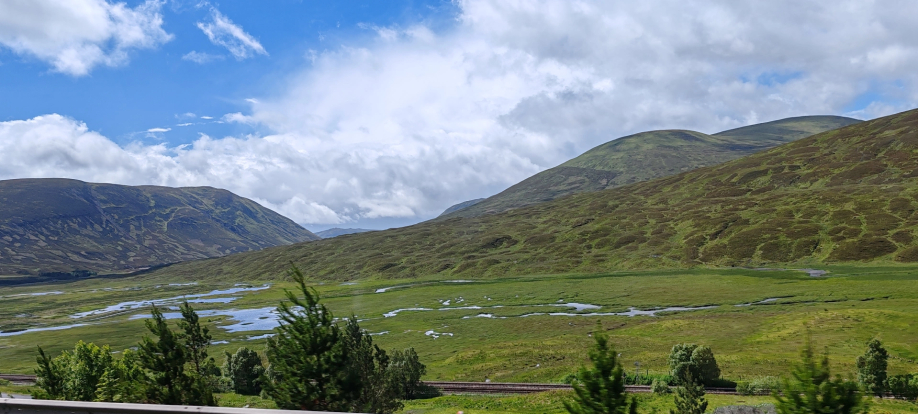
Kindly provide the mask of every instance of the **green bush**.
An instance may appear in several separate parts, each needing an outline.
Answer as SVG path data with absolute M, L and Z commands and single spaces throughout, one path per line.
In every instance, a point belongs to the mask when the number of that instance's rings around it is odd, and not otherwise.
M 672 349 L 669 358 L 669 364 L 671 371 L 671 375 L 680 383 L 684 383 L 690 376 L 700 383 L 706 385 L 713 385 L 720 377 L 720 370 L 715 358 L 713 352 L 709 347 L 692 344 L 677 344 Z
M 0 386 L 7 386 L 11 385 L 11 382 L 7 380 L 3 379 L 0 379 Z
M 651 384 L 651 389 L 650 387 L 652 393 L 657 395 L 668 394 L 672 392 L 669 386 L 668 382 L 659 379 L 655 379 Z
M 914 401 L 918 398 L 918 375 L 914 374 L 905 374 L 892 376 L 887 379 L 887 389 L 895 398 Z
M 265 372 L 265 368 L 263 364 L 262 359 L 256 352 L 245 347 L 241 347 L 233 354 L 225 352 L 226 359 L 223 366 L 223 375 L 228 381 L 233 392 L 242 395 L 259 395 L 262 390 L 260 378 Z
M 766 395 L 770 393 L 774 390 L 779 389 L 780 385 L 780 380 L 776 377 L 760 377 L 749 381 L 740 381 L 736 383 L 736 389 L 738 394 L 745 395 Z

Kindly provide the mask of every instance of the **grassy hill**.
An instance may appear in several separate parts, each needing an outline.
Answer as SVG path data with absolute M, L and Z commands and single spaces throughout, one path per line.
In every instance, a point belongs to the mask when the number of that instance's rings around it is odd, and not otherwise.
M 19 179 L 0 181 L 0 275 L 35 275 L 45 273 L 82 271 L 101 272 L 128 271 L 160 264 L 212 257 L 317 239 L 318 237 L 286 218 L 252 201 L 235 195 L 229 191 L 206 187 L 175 188 L 151 186 L 136 187 L 107 184 L 96 184 L 66 179 Z
M 280 275 L 291 260 L 308 274 L 323 278 L 346 279 L 371 276 L 393 278 L 440 274 L 461 278 L 521 274 L 606 271 L 611 269 L 680 267 L 700 265 L 753 266 L 793 263 L 799 265 L 855 261 L 918 262 L 918 246 L 913 242 L 918 226 L 915 203 L 918 191 L 918 109 L 826 132 L 717 166 L 706 167 L 673 176 L 597 192 L 583 193 L 498 214 L 433 221 L 407 227 L 244 253 L 217 259 L 185 263 L 161 270 L 180 277 L 234 277 L 257 274 L 267 278 Z
M 711 135 L 686 130 L 669 130 L 645 132 L 617 139 L 598 146 L 563 164 L 535 175 L 479 203 L 443 216 L 452 217 L 469 217 L 500 212 L 550 200 L 576 193 L 601 190 L 676 174 L 698 168 L 722 163 L 815 134 L 860 122 L 856 119 L 834 116 L 807 116 L 786 119 L 734 129 Z

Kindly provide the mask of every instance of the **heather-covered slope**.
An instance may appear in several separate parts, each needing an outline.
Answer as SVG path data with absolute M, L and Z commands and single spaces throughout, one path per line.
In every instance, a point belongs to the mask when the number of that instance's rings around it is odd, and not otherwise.
M 503 213 L 470 218 L 452 218 L 401 228 L 235 255 L 219 259 L 186 263 L 161 270 L 185 277 L 236 277 L 244 275 L 278 276 L 289 262 L 297 263 L 306 274 L 318 277 L 342 279 L 371 276 L 404 277 L 437 273 L 460 277 L 569 272 L 592 272 L 623 268 L 676 267 L 700 265 L 751 266 L 794 263 L 798 265 L 848 261 L 918 262 L 916 199 L 918 192 L 918 109 L 826 132 L 724 164 L 604 191 L 585 193 Z
M 207 187 L 174 188 L 151 186 L 129 186 L 87 183 L 68 179 L 19 179 L 0 181 L 0 275 L 82 271 L 103 272 L 128 271 L 155 265 L 216 256 L 317 239 L 315 235 L 288 219 L 245 198 L 239 197 L 228 191 Z
M 491 214 L 551 200 L 576 193 L 602 190 L 680 173 L 698 168 L 722 163 L 815 134 L 860 122 L 856 119 L 834 116 L 807 116 L 784 119 L 735 129 L 711 135 L 693 131 L 671 130 L 645 132 L 617 139 L 598 146 L 563 164 L 535 175 L 484 201 L 446 216 L 472 217 L 483 214 Z

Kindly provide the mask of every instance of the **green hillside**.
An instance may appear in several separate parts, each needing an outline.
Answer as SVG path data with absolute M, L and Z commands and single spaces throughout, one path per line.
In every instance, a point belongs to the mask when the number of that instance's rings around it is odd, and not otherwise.
M 681 267 L 698 265 L 755 266 L 793 263 L 797 265 L 855 261 L 902 262 L 918 261 L 918 247 L 913 243 L 918 221 L 915 211 L 918 183 L 918 109 L 830 131 L 717 166 L 707 167 L 673 176 L 597 192 L 584 193 L 499 214 L 434 221 L 398 229 L 354 235 L 177 265 L 161 271 L 185 278 L 252 275 L 277 276 L 291 260 L 315 277 L 345 279 L 373 276 L 389 278 L 437 274 L 462 277 L 574 272 L 600 272 L 612 269 Z
M 0 182 L 0 275 L 32 275 L 80 270 L 104 273 L 129 271 L 160 264 L 212 257 L 317 239 L 318 237 L 286 218 L 252 201 L 235 195 L 229 191 L 206 187 L 175 188 L 151 186 L 136 187 L 107 184 L 97 184 L 65 179 L 18 179 Z
M 834 116 L 807 116 L 786 119 L 734 129 L 711 135 L 693 131 L 671 130 L 645 132 L 617 139 L 598 146 L 563 164 L 535 175 L 482 202 L 453 213 L 450 217 L 469 217 L 500 212 L 519 207 L 552 200 L 570 194 L 607 189 L 680 173 L 698 168 L 722 163 L 815 134 L 860 122 L 856 119 Z

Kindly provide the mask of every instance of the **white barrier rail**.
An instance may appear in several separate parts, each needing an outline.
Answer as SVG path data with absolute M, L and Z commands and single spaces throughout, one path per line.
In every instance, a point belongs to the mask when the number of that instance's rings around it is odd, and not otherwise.
M 0 414 L 176 414 L 181 413 L 186 414 L 191 413 L 202 414 L 321 414 L 319 412 L 308 411 L 266 409 L 236 408 L 141 404 L 60 401 L 54 400 L 39 400 L 11 399 L 0 399 Z M 322 412 L 322 414 L 330 414 L 327 412 Z

